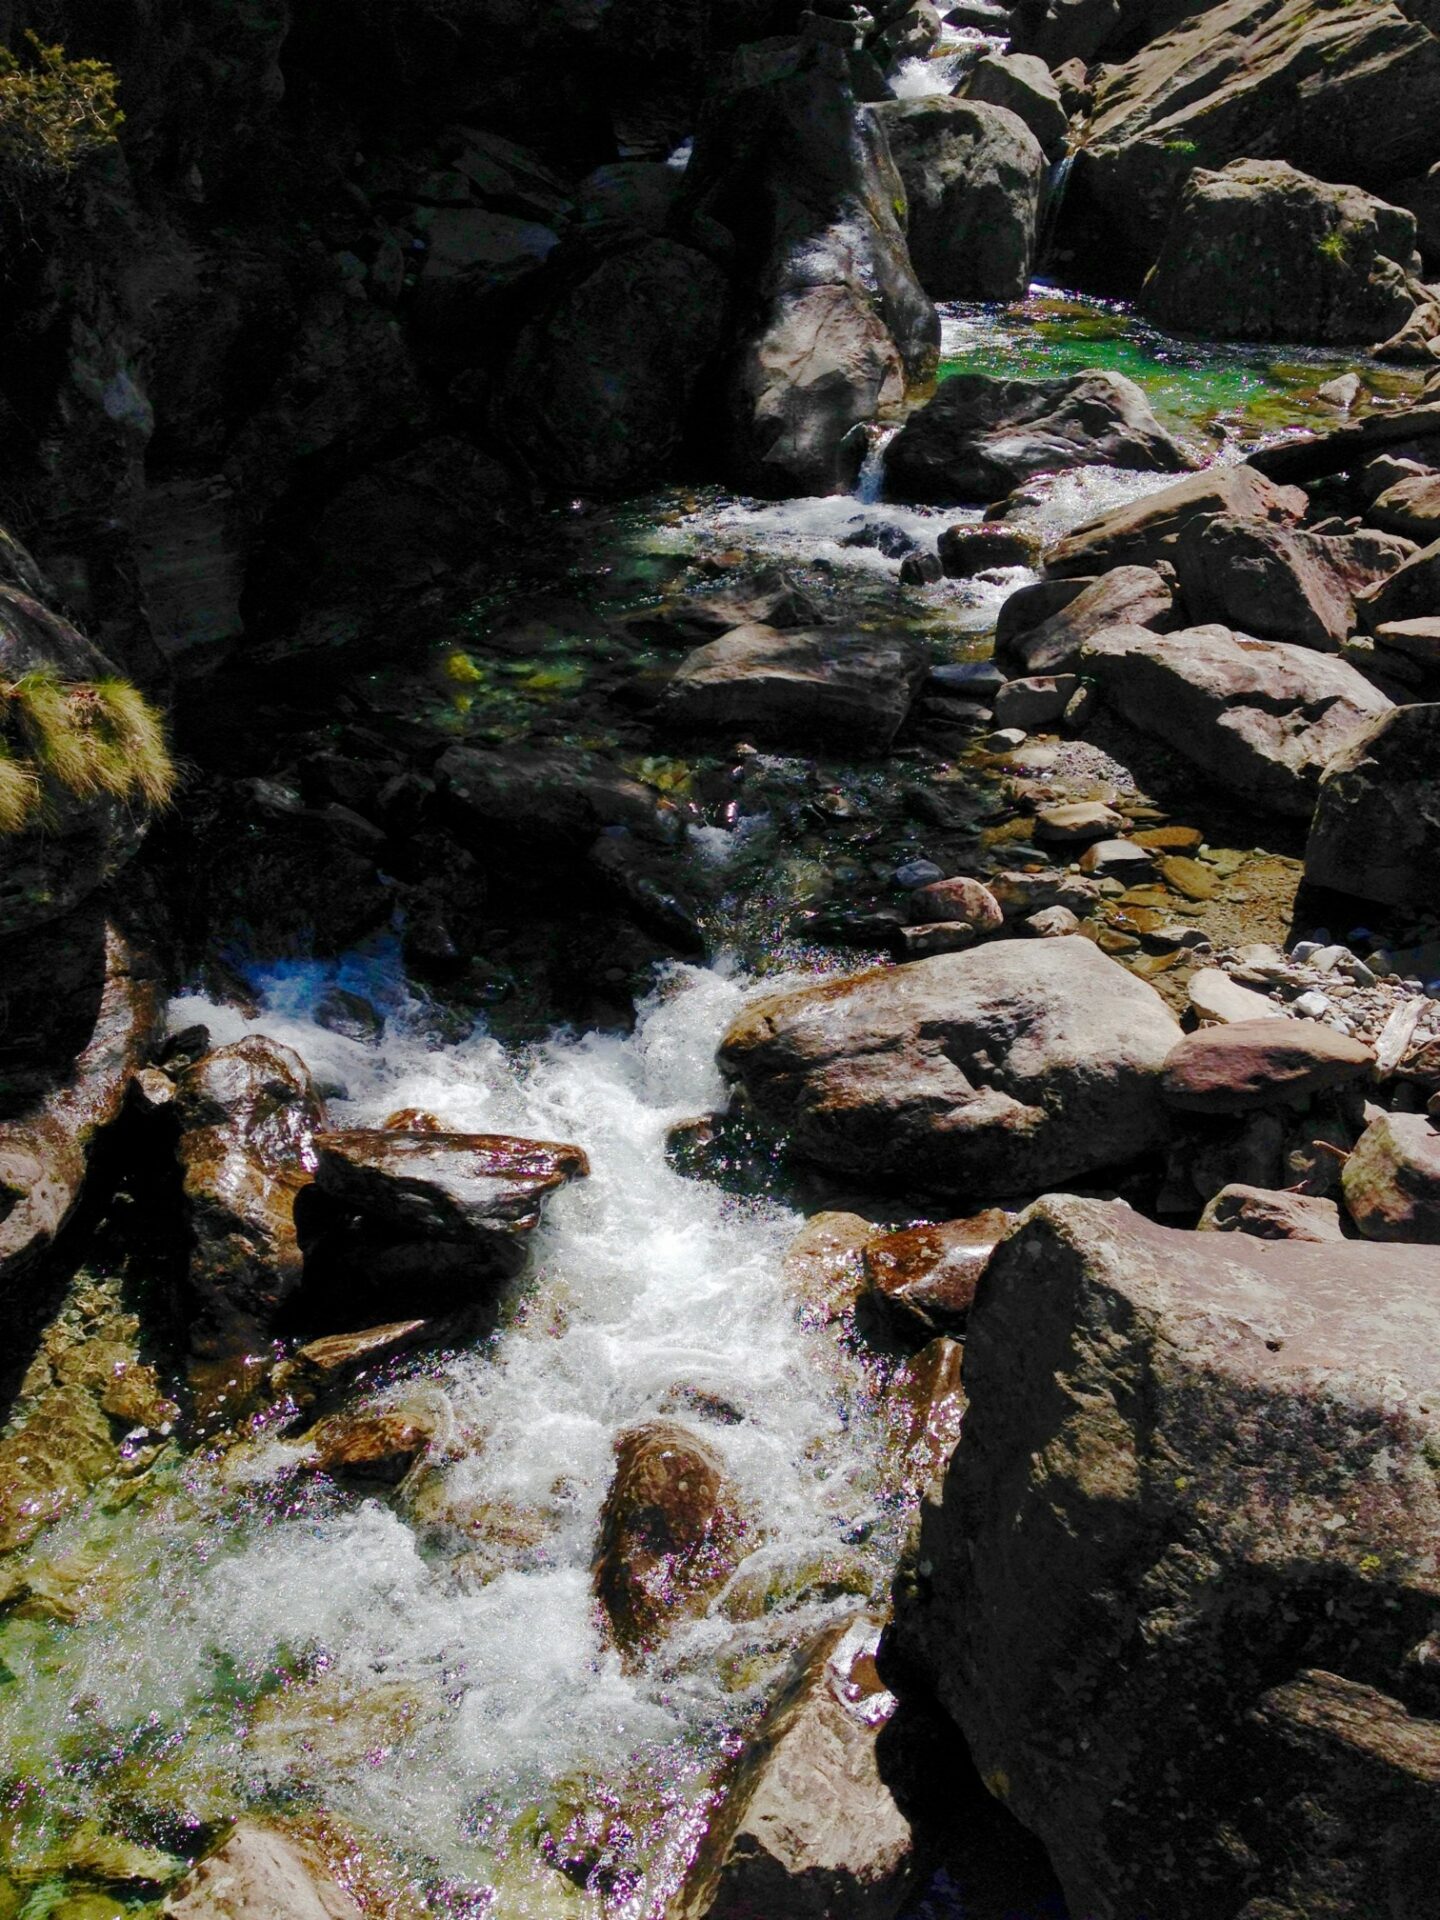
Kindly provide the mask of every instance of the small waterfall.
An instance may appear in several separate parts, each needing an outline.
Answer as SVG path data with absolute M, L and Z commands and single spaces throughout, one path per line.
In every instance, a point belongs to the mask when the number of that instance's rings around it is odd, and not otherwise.
M 1043 269 L 1048 262 L 1054 243 L 1071 173 L 1078 150 L 1072 149 L 1049 167 L 1042 200 L 1035 263 L 1037 272 Z
M 884 464 L 886 452 L 898 429 L 893 427 L 872 427 L 869 449 L 862 464 L 853 496 L 865 505 L 878 504 L 882 499 L 884 480 Z

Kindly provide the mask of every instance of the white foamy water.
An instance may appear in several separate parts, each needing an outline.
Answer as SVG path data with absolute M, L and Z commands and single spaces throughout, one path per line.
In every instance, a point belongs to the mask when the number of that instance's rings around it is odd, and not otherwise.
M 40 1540 L 32 1561 L 82 1547 L 104 1567 L 103 1600 L 71 1627 L 36 1621 L 8 1630 L 3 1653 L 15 1680 L 0 1727 L 0 1776 L 45 1782 L 57 1813 L 115 1820 L 114 1804 L 211 1819 L 297 1792 L 401 1852 L 418 1884 L 450 1888 L 440 1912 L 545 1916 L 598 1909 L 546 1861 L 540 1841 L 566 1803 L 646 1807 L 604 1911 L 640 1917 L 658 1911 L 697 1824 L 697 1804 L 724 1740 L 755 1711 L 788 1648 L 853 1601 L 836 1588 L 882 1587 L 896 1525 L 866 1376 L 833 1335 L 804 1326 L 778 1272 L 797 1219 L 776 1204 L 739 1199 L 673 1173 L 662 1151 L 669 1126 L 722 1100 L 713 1047 L 748 989 L 718 972 L 677 967 L 663 977 L 632 1038 L 561 1038 L 518 1059 L 485 1034 L 434 1047 L 397 1009 L 379 1046 L 348 1041 L 309 1021 L 322 971 L 292 966 L 272 973 L 259 1019 L 192 997 L 173 1006 L 173 1026 L 204 1021 L 217 1045 L 257 1030 L 296 1048 L 334 1095 L 334 1122 L 373 1125 L 398 1106 L 430 1109 L 449 1127 L 579 1141 L 591 1156 L 592 1176 L 554 1197 L 536 1237 L 534 1281 L 513 1321 L 484 1348 L 413 1362 L 374 1399 L 430 1412 L 441 1442 L 393 1499 L 357 1497 L 299 1473 L 291 1439 L 260 1440 L 222 1458 L 166 1465 L 122 1516 L 91 1507 Z M 641 1673 L 626 1673 L 600 1631 L 589 1566 L 617 1432 L 660 1412 L 694 1425 L 722 1458 L 749 1524 L 748 1558 L 705 1618 L 681 1625 Z
M 976 59 L 988 52 L 1003 52 L 1009 44 L 1004 36 L 988 35 L 977 29 L 952 27 L 947 24 L 942 27 L 941 37 L 929 55 L 902 61 L 889 77 L 892 90 L 897 98 L 910 99 L 950 94 L 966 68 Z

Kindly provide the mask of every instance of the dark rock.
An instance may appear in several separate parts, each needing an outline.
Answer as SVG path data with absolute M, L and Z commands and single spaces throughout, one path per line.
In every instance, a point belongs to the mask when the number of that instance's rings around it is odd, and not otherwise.
M 934 299 L 1013 299 L 1024 293 L 1034 265 L 1044 164 L 1042 148 L 1021 117 L 999 106 L 940 96 L 886 102 L 877 110 L 903 181 L 909 210 L 908 243 L 919 281 Z
M 1403 326 L 1424 294 L 1412 272 L 1417 231 L 1413 216 L 1353 187 L 1328 185 L 1278 160 L 1244 160 L 1213 173 L 1198 166 L 1189 176 L 1155 266 L 1145 283 L 1140 304 L 1159 325 L 1217 337 L 1369 344 L 1386 340 Z
M 697 646 L 743 626 L 758 625 L 784 629 L 821 625 L 821 612 L 806 594 L 778 570 L 764 570 L 743 586 L 711 594 L 689 595 L 642 610 L 625 618 L 625 629 L 644 638 L 674 645 Z
M 1021 529 L 998 523 L 960 523 L 944 530 L 937 541 L 939 558 L 944 575 L 954 578 L 969 578 L 990 568 L 1033 567 L 1038 561 L 1040 544 L 1037 538 Z
M 1196 519 L 1218 514 L 1281 525 L 1295 525 L 1308 513 L 1309 500 L 1297 487 L 1279 487 L 1249 465 L 1213 467 L 1130 504 L 1114 509 L 1078 527 L 1046 555 L 1050 572 L 1065 575 L 1092 574 L 1122 565 L 1153 567 L 1157 561 L 1171 559 L 1181 531 Z
M 1366 516 L 1373 524 L 1428 546 L 1440 538 L 1440 473 L 1418 472 L 1398 478 L 1372 501 Z
M 1347 1243 L 1317 1245 L 1165 1230 L 1122 1205 L 1053 1195 L 1033 1207 L 993 1255 L 969 1322 L 964 1373 L 970 1408 L 940 1501 L 923 1509 L 919 1545 L 897 1593 L 898 1655 L 940 1694 L 992 1789 L 1046 1844 L 1073 1913 L 1208 1920 L 1222 1914 L 1371 1916 L 1411 1909 L 1436 1812 L 1434 1693 L 1421 1671 L 1433 1609 L 1433 1545 L 1440 1508 L 1430 1457 L 1439 1443 L 1433 1252 Z M 1321 1686 L 1314 1669 L 1366 1678 L 1322 1682 L 1350 1702 L 1328 1738 L 1277 1740 L 1275 1694 Z
M 1382 624 L 1398 620 L 1434 616 L 1440 589 L 1440 539 L 1406 561 L 1379 584 L 1359 597 L 1357 607 L 1361 620 L 1372 631 Z
M 639 161 L 619 161 L 599 168 L 579 184 L 575 213 L 580 221 L 607 222 L 658 237 L 664 234 L 684 184 L 684 172 L 663 162 Z
M 1305 857 L 1306 878 L 1316 885 L 1386 904 L 1419 906 L 1431 900 L 1440 849 L 1440 703 L 1398 707 L 1379 717 L 1339 747 L 1321 776 Z
M 1044 380 L 1010 380 L 983 374 L 956 375 L 944 381 L 933 399 L 910 418 L 886 451 L 886 487 L 892 497 L 940 504 L 992 499 L 1037 474 L 1099 463 L 1156 472 L 1179 472 L 1191 465 L 1189 457 L 1160 426 L 1140 390 L 1122 376 L 1093 372 Z
M 902 585 L 917 586 L 932 584 L 944 577 L 944 570 L 938 554 L 930 551 L 921 551 L 907 556 L 901 563 L 899 577 Z
M 672 726 L 783 745 L 831 745 L 863 753 L 883 753 L 906 717 L 925 673 L 924 659 L 912 641 L 902 635 L 862 634 L 827 628 L 782 631 L 748 625 L 694 651 L 674 673 L 660 703 L 660 712 Z
M 1165 741 L 1224 789 L 1279 813 L 1304 818 L 1312 811 L 1322 771 L 1333 756 L 1391 703 L 1366 678 L 1340 659 L 1302 647 L 1252 639 L 1216 625 L 1159 636 L 1141 628 L 1117 627 L 1091 637 L 1080 652 L 1079 670 L 1096 678 L 1109 702 L 1134 726 Z
M 721 1067 L 741 1081 L 759 1112 L 790 1129 L 796 1150 L 825 1167 L 866 1179 L 954 1193 L 1019 1192 L 1131 1159 L 1165 1135 L 1157 1078 L 1180 1032 L 1159 996 L 1080 937 L 1035 943 L 1006 942 L 849 977 L 755 1002 L 735 1022 L 720 1045 Z
M 494 851 L 497 835 L 523 847 L 582 853 L 605 828 L 619 826 L 664 845 L 679 837 L 678 818 L 653 790 L 621 774 L 619 770 L 596 755 L 557 749 L 518 748 L 492 751 L 460 746 L 449 749 L 437 764 L 436 775 L 442 803 L 459 840 L 472 843 L 481 858 Z

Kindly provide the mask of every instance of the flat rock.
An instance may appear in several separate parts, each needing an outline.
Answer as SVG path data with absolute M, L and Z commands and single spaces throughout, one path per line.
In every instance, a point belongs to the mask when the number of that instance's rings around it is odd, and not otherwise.
M 1162 1081 L 1165 1102 L 1181 1111 L 1200 1113 L 1237 1113 L 1274 1105 L 1295 1104 L 1324 1089 L 1346 1085 L 1368 1074 L 1375 1061 L 1371 1048 L 1316 1021 L 1292 1018 L 1279 1021 L 1263 1018 L 1206 1027 L 1184 1037 L 1166 1061 Z
M 1440 1129 L 1428 1115 L 1394 1112 L 1380 1115 L 1370 1123 L 1344 1165 L 1342 1184 L 1346 1207 L 1365 1239 L 1440 1243 Z
M 1010 681 L 995 695 L 993 706 L 995 720 L 999 726 L 1016 726 L 1029 730 L 1058 722 L 1064 714 L 1080 683 L 1074 675 L 1063 674 L 1027 677 Z
M 1243 985 L 1218 968 L 1206 968 L 1195 971 L 1188 984 L 1190 1003 L 1202 1025 L 1249 1022 L 1259 1019 L 1287 1016 L 1284 1009 L 1260 993 Z
M 1383 622 L 1376 627 L 1375 637 L 1377 642 L 1404 655 L 1432 672 L 1440 671 L 1440 616 L 1417 619 Z
M 719 1052 L 723 1069 L 741 1080 L 759 1112 L 788 1129 L 797 1152 L 821 1165 L 859 1177 L 953 1193 L 1020 1192 L 1125 1161 L 1152 1148 L 1166 1132 L 1157 1079 L 1180 1031 L 1161 998 L 1081 936 L 1036 942 L 1003 942 L 890 970 L 879 969 L 751 1003 L 725 1035 Z
M 1122 816 L 1113 809 L 1098 802 L 1067 802 L 1041 808 L 1036 813 L 1036 839 L 1062 844 L 1084 844 L 1116 837 L 1123 824 Z
M 1052 1194 L 1032 1207 L 993 1255 L 967 1331 L 964 1377 L 970 1407 L 940 1498 L 922 1509 L 919 1543 L 897 1587 L 896 1658 L 932 1685 L 963 1733 L 983 1779 L 1047 1847 L 1073 1914 L 1212 1920 L 1219 1914 L 1372 1916 L 1424 1910 L 1440 1791 L 1440 1728 L 1415 1677 L 1415 1648 L 1433 1616 L 1440 1495 L 1432 1462 L 1440 1441 L 1440 1323 L 1433 1249 L 1266 1241 L 1244 1233 L 1190 1233 L 1159 1227 L 1123 1205 Z M 1311 1705 L 1287 1705 L 1280 1742 L 1276 1693 L 1295 1687 Z M 1365 1686 L 1313 1677 L 1345 1674 L 1364 1647 Z M 1326 1689 L 1346 1704 L 1325 1718 L 1315 1697 Z
M 695 650 L 674 673 L 659 704 L 663 719 L 683 729 L 723 733 L 777 745 L 830 745 L 865 753 L 883 753 L 904 720 L 924 678 L 925 662 L 917 646 L 903 635 L 850 633 L 829 628 L 783 630 L 748 625 Z
M 1378 495 L 1371 504 L 1366 517 L 1377 526 L 1430 546 L 1440 535 L 1440 473 L 1419 472 L 1398 479 Z
M 1432 900 L 1436 874 L 1440 871 L 1440 702 L 1394 708 L 1342 742 L 1321 775 L 1305 856 L 1305 875 L 1311 883 L 1380 903 L 1417 907 Z
M 1212 467 L 1129 504 L 1108 511 L 1081 525 L 1049 551 L 1045 560 L 1051 574 L 1096 574 L 1120 565 L 1151 567 L 1159 559 L 1171 559 L 1182 532 L 1194 520 L 1218 514 L 1243 519 L 1293 526 L 1308 512 L 1309 499 L 1300 488 L 1279 486 L 1248 465 Z
M 1098 371 L 1041 380 L 1017 380 L 982 374 L 954 375 L 942 382 L 934 398 L 912 415 L 886 451 L 886 490 L 892 498 L 941 504 L 992 501 L 1037 474 L 1099 464 L 1156 472 L 1182 472 L 1193 462 L 1157 421 L 1141 390 L 1122 376 Z
M 1154 869 L 1155 857 L 1149 850 L 1125 838 L 1112 838 L 1095 841 L 1087 847 L 1080 861 L 1081 871 L 1097 878 L 1121 879 L 1130 882 L 1148 877 Z
M 1093 636 L 1082 649 L 1081 668 L 1096 677 L 1107 699 L 1130 724 L 1165 741 L 1227 791 L 1288 816 L 1308 817 L 1326 764 L 1371 720 L 1390 709 L 1389 699 L 1345 661 L 1302 647 L 1253 639 L 1219 626 L 1204 626 L 1162 636 L 1137 628 L 1115 628 Z
M 1207 1205 L 1196 1226 L 1199 1231 L 1242 1232 L 1264 1239 L 1330 1242 L 1344 1240 L 1338 1203 L 1322 1196 L 1263 1189 L 1235 1182 L 1221 1190 Z

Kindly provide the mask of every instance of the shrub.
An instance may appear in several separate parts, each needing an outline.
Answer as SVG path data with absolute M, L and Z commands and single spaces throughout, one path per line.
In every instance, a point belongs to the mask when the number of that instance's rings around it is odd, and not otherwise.
M 172 795 L 177 778 L 160 717 L 135 686 L 121 679 L 66 683 L 51 670 L 36 670 L 0 687 L 0 833 L 14 833 L 28 825 L 42 806 L 47 790 L 61 789 L 80 798 L 101 793 L 153 807 L 163 806 Z
M 113 143 L 124 117 L 116 103 L 118 76 L 100 60 L 68 60 L 61 45 L 47 46 L 34 33 L 26 33 L 27 47 L 22 56 L 0 45 L 0 186 L 12 200 L 20 198 L 30 189 L 64 179 L 85 159 Z

